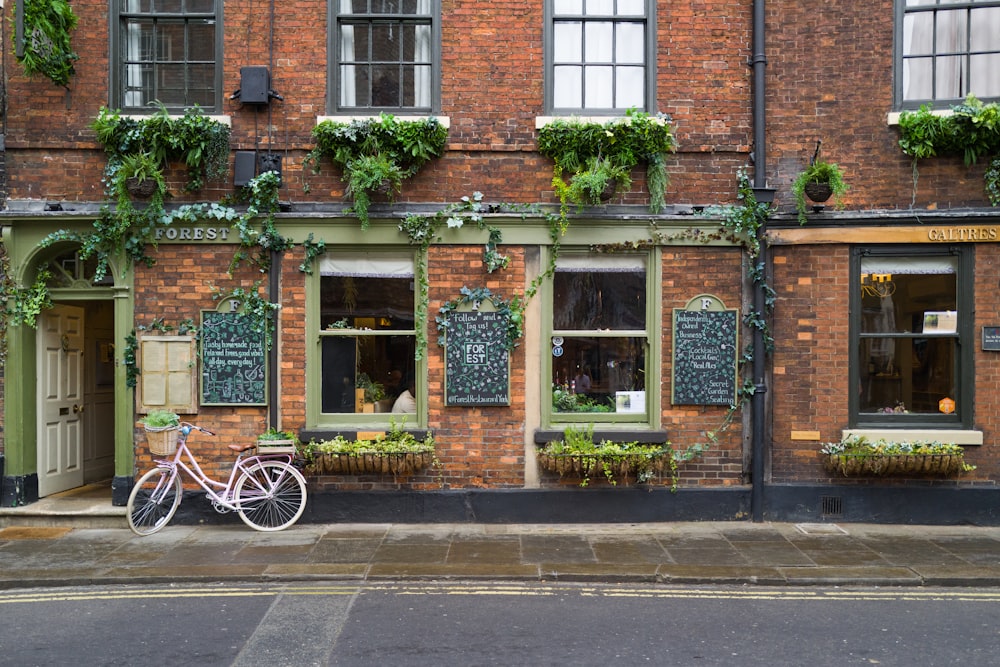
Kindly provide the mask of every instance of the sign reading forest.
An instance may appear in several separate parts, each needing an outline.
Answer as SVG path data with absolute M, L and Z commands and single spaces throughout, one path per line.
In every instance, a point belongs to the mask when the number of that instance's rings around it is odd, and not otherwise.
M 715 297 L 702 296 L 692 300 L 686 309 L 673 309 L 673 322 L 672 403 L 680 405 L 734 405 L 736 400 L 738 351 L 738 312 L 734 309 L 710 309 L 721 304 Z
M 445 393 L 446 405 L 470 405 L 487 406 L 510 405 L 509 380 L 509 352 L 506 346 L 507 342 L 508 314 L 498 311 L 453 311 L 447 314 L 446 355 L 445 363 L 446 379 Z
M 254 330 L 249 318 L 238 312 L 203 311 L 201 333 L 201 405 L 263 405 L 267 403 L 266 356 L 263 336 Z

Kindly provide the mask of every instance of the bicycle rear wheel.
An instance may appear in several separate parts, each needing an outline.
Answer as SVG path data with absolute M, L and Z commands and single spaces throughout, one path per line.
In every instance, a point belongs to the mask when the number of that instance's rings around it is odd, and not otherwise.
M 156 532 L 169 523 L 176 511 L 182 499 L 182 487 L 179 475 L 172 475 L 173 471 L 167 468 L 154 468 L 143 475 L 131 490 L 127 504 L 127 516 L 130 529 L 138 535 L 149 535 Z
M 306 483 L 304 477 L 290 464 L 277 461 L 261 461 L 245 470 L 236 483 L 234 494 L 239 516 L 249 526 L 260 531 L 278 531 L 293 525 L 303 513 L 306 503 Z

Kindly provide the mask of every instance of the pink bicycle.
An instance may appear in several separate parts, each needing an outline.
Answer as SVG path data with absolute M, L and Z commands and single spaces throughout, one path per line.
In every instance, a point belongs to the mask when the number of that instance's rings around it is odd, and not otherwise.
M 183 495 L 180 471 L 184 471 L 204 489 L 216 512 L 236 511 L 247 525 L 259 531 L 279 531 L 292 525 L 302 516 L 306 503 L 306 483 L 304 477 L 292 464 L 291 454 L 244 455 L 256 445 L 228 445 L 237 455 L 227 483 L 223 483 L 207 476 L 186 444 L 187 437 L 193 429 L 214 436 L 210 430 L 182 421 L 179 430 L 176 451 L 171 459 L 156 460 L 156 466 L 141 477 L 131 491 L 127 505 L 128 522 L 132 531 L 139 535 L 151 535 L 167 525 L 180 505 Z

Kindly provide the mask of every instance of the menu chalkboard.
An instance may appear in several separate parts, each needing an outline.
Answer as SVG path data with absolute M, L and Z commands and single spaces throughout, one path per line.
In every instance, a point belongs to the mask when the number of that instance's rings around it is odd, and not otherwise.
M 250 319 L 237 312 L 203 311 L 201 333 L 201 405 L 265 405 L 267 401 L 266 390 L 266 356 L 263 335 L 254 331 Z
M 509 352 L 506 346 L 507 315 L 500 312 L 466 311 L 455 311 L 448 314 L 445 367 L 446 375 L 445 393 L 446 405 L 474 405 L 483 406 L 510 405 L 509 383 Z
M 738 315 L 736 310 L 715 311 L 674 309 L 673 330 L 672 403 L 680 405 L 735 405 L 736 393 L 738 340 Z

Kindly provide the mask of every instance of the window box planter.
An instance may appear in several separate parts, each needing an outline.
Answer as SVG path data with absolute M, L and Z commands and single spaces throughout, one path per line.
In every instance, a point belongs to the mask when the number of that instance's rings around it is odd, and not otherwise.
M 430 467 L 434 464 L 434 451 L 430 450 L 421 452 L 391 453 L 367 452 L 339 453 L 321 453 L 314 456 L 312 464 L 313 471 L 318 474 L 337 474 L 346 475 L 381 474 L 404 475 L 412 474 Z
M 882 439 L 871 441 L 864 436 L 853 435 L 837 443 L 828 443 L 820 450 L 824 455 L 824 467 L 829 473 L 847 476 L 917 476 L 932 475 L 949 476 L 976 469 L 964 462 L 964 450 L 959 445 L 936 442 L 891 442 Z
M 310 470 L 315 474 L 333 474 L 352 475 L 375 474 L 408 475 L 437 465 L 433 435 L 429 431 L 423 440 L 419 440 L 411 433 L 404 431 L 402 426 L 392 421 L 388 433 L 359 434 L 359 438 L 352 440 L 340 436 L 321 442 L 311 442 L 303 447 Z
M 291 431 L 279 431 L 273 428 L 258 436 L 257 441 L 258 455 L 287 454 L 295 455 L 297 450 L 297 440 Z
M 640 444 L 636 442 L 614 442 L 606 440 L 596 444 L 593 439 L 593 425 L 583 428 L 568 427 L 564 432 L 564 439 L 550 442 L 537 452 L 538 465 L 544 470 L 558 474 L 562 477 L 578 477 L 582 486 L 588 486 L 591 477 L 602 477 L 614 486 L 620 481 L 627 485 L 631 478 L 640 483 L 645 482 L 668 469 L 676 486 L 676 460 L 669 444 L 661 445 Z
M 830 454 L 824 459 L 824 467 L 830 473 L 847 476 L 877 476 L 940 475 L 945 476 L 958 474 L 966 469 L 963 456 L 959 454 L 893 455 L 876 456 L 859 454 L 855 455 L 846 454 L 836 455 Z

